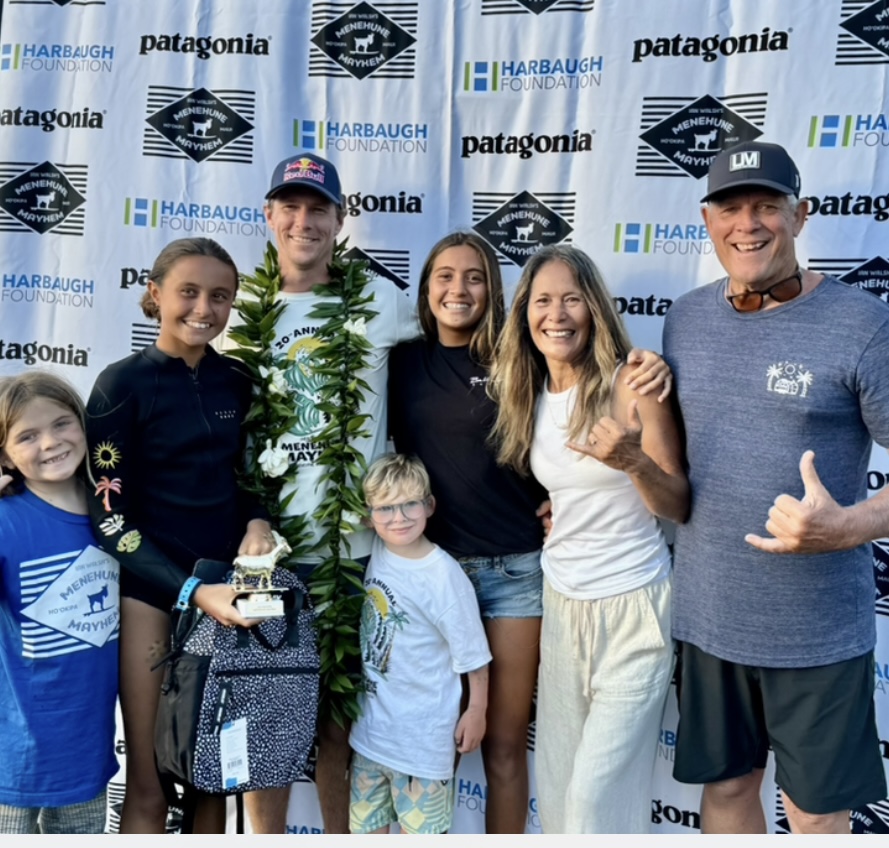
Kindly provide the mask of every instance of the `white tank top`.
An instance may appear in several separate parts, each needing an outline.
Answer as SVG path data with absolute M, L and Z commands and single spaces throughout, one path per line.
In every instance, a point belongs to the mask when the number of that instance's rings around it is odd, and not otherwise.
M 538 399 L 530 460 L 532 472 L 549 493 L 552 502 L 553 526 L 543 546 L 542 567 L 552 586 L 563 595 L 576 600 L 591 600 L 626 593 L 668 576 L 671 563 L 670 555 L 658 520 L 649 512 L 629 477 L 623 472 L 615 470 L 592 458 L 565 447 L 568 437 L 568 422 L 575 403 L 575 386 L 567 391 L 555 394 L 545 390 Z

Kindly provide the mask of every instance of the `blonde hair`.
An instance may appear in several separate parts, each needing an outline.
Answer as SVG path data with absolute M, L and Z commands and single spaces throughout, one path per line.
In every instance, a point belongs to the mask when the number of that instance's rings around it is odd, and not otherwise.
M 239 275 L 236 265 L 228 252 L 214 240 L 203 237 L 176 239 L 164 247 L 155 260 L 148 279 L 160 287 L 169 272 L 180 259 L 196 256 L 214 258 L 229 266 L 233 270 L 236 292 L 239 285 Z M 140 306 L 145 316 L 150 319 L 160 321 L 160 312 L 147 287 L 140 301 Z
M 469 348 L 472 355 L 482 365 L 489 366 L 493 358 L 496 343 L 504 322 L 505 312 L 502 279 L 496 256 L 486 242 L 474 233 L 463 231 L 455 231 L 439 240 L 432 248 L 421 271 L 417 298 L 419 319 L 425 336 L 428 340 L 436 340 L 438 336 L 437 322 L 429 304 L 429 285 L 435 262 L 442 252 L 452 247 L 467 246 L 476 251 L 481 262 L 486 282 L 486 305 L 484 313 L 472 333 Z
M 549 262 L 562 262 L 571 272 L 591 316 L 590 345 L 574 365 L 578 375 L 575 406 L 568 425 L 568 437 L 575 440 L 609 410 L 612 378 L 619 363 L 625 359 L 631 349 L 631 343 L 599 270 L 587 254 L 571 245 L 555 245 L 542 248 L 525 265 L 510 312 L 496 350 L 489 391 L 499 408 L 490 439 L 498 454 L 498 462 L 527 476 L 537 399 L 543 390 L 548 372 L 545 359 L 532 340 L 527 315 L 533 281 L 539 271 Z
M 70 410 L 77 418 L 83 431 L 85 432 L 85 407 L 77 390 L 61 377 L 45 371 L 36 370 L 0 380 L 0 453 L 4 453 L 10 432 L 23 413 L 30 402 L 39 398 L 50 400 Z M 10 469 L 4 462 L 4 473 L 9 472 L 17 483 L 24 479 L 18 469 Z M 0 495 L 11 494 L 12 486 L 7 486 Z M 85 476 L 84 464 L 78 470 L 78 475 Z
M 431 485 L 429 475 L 419 458 L 393 453 L 384 455 L 373 462 L 369 467 L 363 482 L 363 489 L 366 503 L 370 506 L 375 502 L 385 498 L 391 492 L 398 489 L 417 492 L 419 497 L 425 499 L 431 494 Z

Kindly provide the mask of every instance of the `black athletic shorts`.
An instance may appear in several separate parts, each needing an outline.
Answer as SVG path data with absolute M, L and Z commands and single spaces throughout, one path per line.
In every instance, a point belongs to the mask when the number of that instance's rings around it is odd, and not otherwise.
M 680 668 L 677 689 L 680 713 L 674 768 L 674 779 L 687 783 L 709 783 L 744 776 L 756 768 L 765 768 L 769 747 L 775 751 L 776 782 L 799 809 L 812 814 L 826 814 L 854 808 L 887 798 L 887 788 L 877 732 L 874 703 L 874 662 L 872 653 L 834 664 L 800 669 L 764 668 L 725 662 L 688 643 L 680 643 Z

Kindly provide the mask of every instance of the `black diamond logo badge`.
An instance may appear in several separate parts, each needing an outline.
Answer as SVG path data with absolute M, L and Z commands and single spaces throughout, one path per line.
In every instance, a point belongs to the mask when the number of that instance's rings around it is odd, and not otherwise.
M 758 128 L 711 96 L 705 95 L 649 129 L 640 138 L 670 161 L 695 178 L 700 178 L 706 174 L 715 156 L 723 149 L 742 142 L 754 140 L 762 134 Z
M 889 56 L 889 4 L 884 0 L 879 0 L 866 8 L 841 22 L 840 26 L 862 41 L 884 54 Z
M 411 46 L 417 40 L 388 17 L 366 2 L 361 2 L 349 11 L 322 27 L 312 38 L 312 42 L 331 59 L 356 78 L 363 79 Z
M 876 803 L 855 809 L 850 812 L 851 828 L 851 834 L 889 834 L 889 801 L 881 801 Z
M 872 550 L 874 569 L 874 574 L 877 596 L 889 598 L 889 543 L 882 540 L 872 542 Z
M 517 0 L 519 3 L 530 11 L 536 14 L 540 14 L 546 11 L 560 0 Z
M 77 191 L 65 175 L 53 163 L 45 162 L 12 179 L 0 189 L 0 207 L 35 232 L 42 234 L 58 226 L 85 202 L 85 198 Z
M 840 277 L 841 281 L 872 293 L 889 303 L 889 261 L 881 257 L 876 257 L 848 272 Z
M 354 247 L 345 252 L 344 258 L 350 262 L 359 261 L 367 263 L 369 273 L 385 279 L 389 280 L 401 290 L 407 290 L 409 285 L 384 265 L 369 255 L 358 247 Z
M 252 125 L 239 114 L 205 88 L 200 88 L 164 107 L 145 120 L 164 137 L 196 162 L 201 162 L 253 129 Z
M 522 268 L 530 257 L 544 246 L 561 242 L 570 235 L 573 229 L 567 221 L 528 191 L 522 191 L 474 226 L 475 231 L 483 237 L 500 253 Z

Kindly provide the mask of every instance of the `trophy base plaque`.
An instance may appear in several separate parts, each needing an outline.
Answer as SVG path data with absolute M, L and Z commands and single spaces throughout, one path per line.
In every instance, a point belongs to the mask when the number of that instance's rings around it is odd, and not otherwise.
M 238 611 L 245 619 L 265 619 L 284 616 L 284 601 L 280 595 L 269 592 L 249 592 L 237 600 L 235 605 Z

